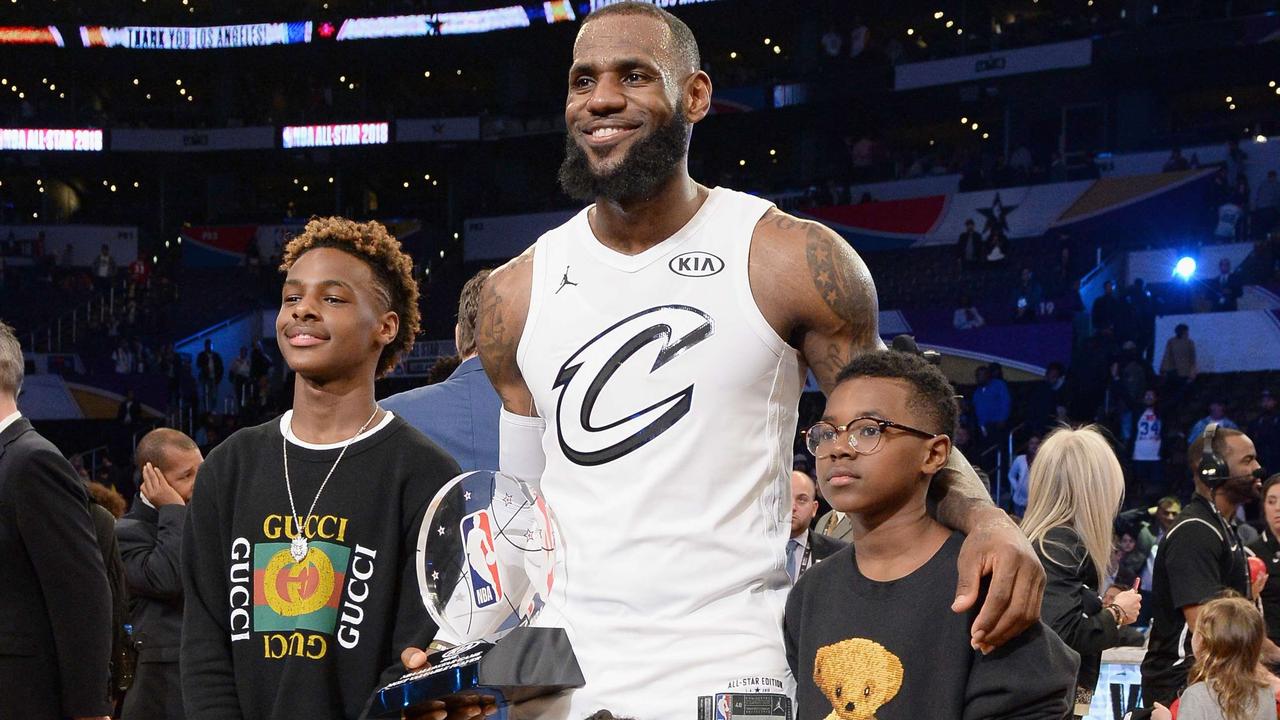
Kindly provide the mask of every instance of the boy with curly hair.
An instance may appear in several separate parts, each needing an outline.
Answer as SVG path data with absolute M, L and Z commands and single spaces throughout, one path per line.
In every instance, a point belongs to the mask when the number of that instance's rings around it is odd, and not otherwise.
M 414 554 L 419 526 L 430 499 L 459 469 L 437 445 L 375 402 L 374 382 L 393 368 L 400 353 L 410 348 L 419 327 L 418 290 L 411 276 L 412 262 L 382 225 L 337 218 L 313 219 L 286 248 L 281 269 L 286 274 L 275 329 L 281 353 L 295 375 L 293 409 L 266 424 L 238 431 L 211 452 L 201 468 L 184 530 L 182 568 L 185 601 L 181 653 L 182 686 L 188 718 L 357 718 L 374 690 L 402 672 L 397 649 L 429 641 L 436 631 L 418 595 Z

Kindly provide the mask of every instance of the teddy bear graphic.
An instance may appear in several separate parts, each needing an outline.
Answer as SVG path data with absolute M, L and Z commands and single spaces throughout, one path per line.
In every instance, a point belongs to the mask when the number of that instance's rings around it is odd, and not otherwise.
M 831 703 L 833 710 L 824 720 L 875 720 L 876 712 L 895 697 L 901 688 L 903 677 L 903 666 L 899 658 L 878 643 L 867 639 L 853 638 L 822 647 L 816 653 L 814 675 L 814 681 Z

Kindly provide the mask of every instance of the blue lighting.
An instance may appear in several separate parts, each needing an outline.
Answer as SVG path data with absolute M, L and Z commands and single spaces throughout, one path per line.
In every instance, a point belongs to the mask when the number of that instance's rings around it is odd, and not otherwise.
M 1177 261 L 1173 270 L 1173 274 L 1184 281 L 1189 281 L 1195 274 L 1197 266 L 1196 260 L 1188 256 L 1184 256 Z

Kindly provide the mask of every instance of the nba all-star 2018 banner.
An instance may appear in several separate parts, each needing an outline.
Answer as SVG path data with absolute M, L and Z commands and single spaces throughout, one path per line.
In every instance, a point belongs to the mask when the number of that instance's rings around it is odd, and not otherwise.
M 99 152 L 103 150 L 104 140 L 104 133 L 103 129 L 89 128 L 1 128 L 0 133 L 0 150 L 29 151 L 62 151 Z
M 1170 233 L 1194 234 L 1196 228 L 1205 227 L 1208 218 L 1207 193 L 1212 169 L 1007 188 L 849 205 L 810 208 L 799 213 L 829 225 L 860 251 L 876 251 L 955 243 L 969 219 L 981 233 L 998 226 L 1010 238 L 1038 237 L 1058 229 L 1078 237 L 1104 233 L 1111 237 L 1168 239 Z

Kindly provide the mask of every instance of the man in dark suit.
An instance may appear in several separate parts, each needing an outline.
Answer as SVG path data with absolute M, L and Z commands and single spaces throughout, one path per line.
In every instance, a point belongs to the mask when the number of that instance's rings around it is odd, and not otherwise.
M 133 685 L 125 699 L 123 716 L 129 720 L 181 720 L 184 716 L 179 673 L 180 640 L 183 612 L 180 548 L 186 516 L 186 504 L 193 492 L 197 471 L 204 458 L 194 440 L 179 431 L 162 427 L 150 432 L 139 441 L 134 458 L 142 476 L 141 488 L 130 512 L 115 525 L 128 586 L 133 602 L 130 614 L 138 663 Z
M 1213 302 L 1213 312 L 1232 312 L 1238 310 L 1238 300 L 1242 296 L 1244 284 L 1239 272 L 1233 272 L 1230 259 L 1222 258 L 1219 262 L 1219 275 L 1208 284 L 1210 297 Z
M 791 537 L 787 545 L 787 570 L 793 582 L 808 568 L 845 547 L 849 543 L 812 531 L 811 526 L 818 508 L 816 480 L 805 472 L 797 470 L 791 474 L 792 501 L 791 522 Z
M 197 367 L 200 383 L 201 400 L 204 412 L 217 412 L 218 389 L 222 380 L 224 371 L 223 360 L 220 354 L 212 349 L 212 342 L 207 338 L 204 342 L 204 349 L 197 357 Z
M 382 407 L 402 417 L 451 455 L 463 471 L 498 469 L 498 429 L 501 401 L 484 371 L 476 351 L 475 326 L 481 288 L 490 271 L 482 269 L 465 284 L 460 295 L 455 337 L 458 353 L 463 361 L 445 381 L 396 394 L 382 401 Z
M 96 541 L 86 492 L 73 469 L 56 447 L 40 436 L 17 410 L 16 399 L 23 377 L 23 355 L 11 328 L 0 322 L 0 579 L 0 717 L 27 720 L 57 720 L 61 718 L 105 718 L 111 710 L 108 687 L 111 635 L 111 597 L 102 555 Z
M 966 267 L 971 267 L 977 264 L 983 255 L 983 247 L 984 243 L 982 235 L 975 230 L 973 219 L 966 219 L 964 223 L 965 230 L 960 234 L 957 244 L 957 252 L 960 263 Z

